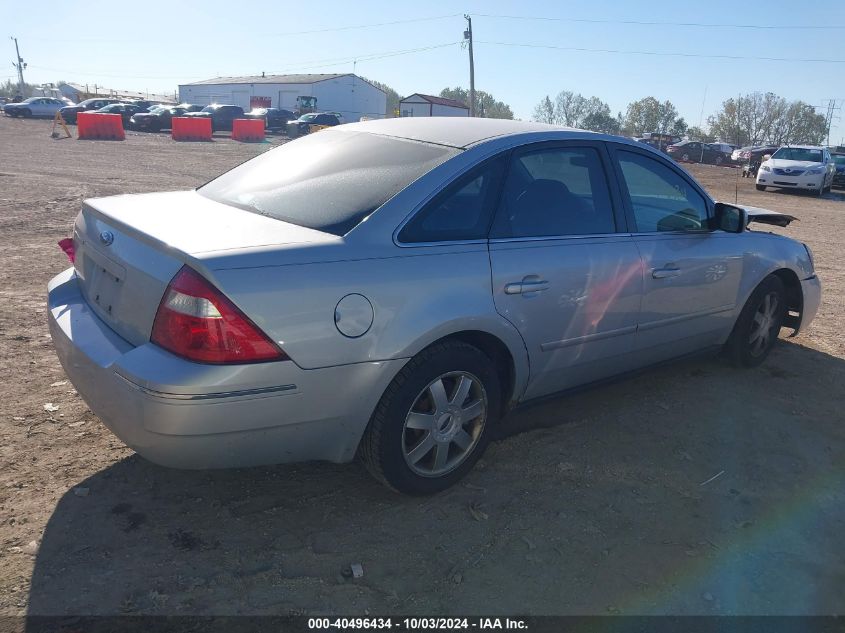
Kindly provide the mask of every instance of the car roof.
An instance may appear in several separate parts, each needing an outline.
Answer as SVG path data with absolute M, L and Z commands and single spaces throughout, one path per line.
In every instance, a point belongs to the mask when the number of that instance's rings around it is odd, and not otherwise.
M 465 148 L 492 138 L 530 133 L 557 131 L 572 132 L 574 137 L 587 138 L 602 136 L 592 132 L 534 122 L 481 118 L 457 117 L 400 117 L 347 124 L 343 127 L 350 131 L 358 131 L 419 141 L 460 148 Z

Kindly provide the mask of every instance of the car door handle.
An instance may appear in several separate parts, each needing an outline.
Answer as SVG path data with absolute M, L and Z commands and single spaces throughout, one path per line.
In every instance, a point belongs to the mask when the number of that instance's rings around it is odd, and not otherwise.
M 547 290 L 549 286 L 548 281 L 536 278 L 535 276 L 530 276 L 525 278 L 520 282 L 507 283 L 504 288 L 505 294 L 510 295 L 523 294 L 535 292 L 539 292 Z
M 655 279 L 661 279 L 675 277 L 679 276 L 681 274 L 681 270 L 677 268 L 668 267 L 666 268 L 652 269 L 652 277 Z

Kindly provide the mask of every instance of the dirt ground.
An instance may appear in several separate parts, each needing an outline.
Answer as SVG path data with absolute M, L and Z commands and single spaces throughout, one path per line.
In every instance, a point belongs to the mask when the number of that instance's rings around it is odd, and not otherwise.
M 57 363 L 46 328 L 46 281 L 69 265 L 55 242 L 66 236 L 84 197 L 193 187 L 275 144 L 239 144 L 219 137 L 214 143 L 179 144 L 162 135 L 129 134 L 124 143 L 50 139 L 50 122 L 0 118 L 0 351 L 0 615 L 37 614 L 845 614 L 845 276 L 845 195 L 834 193 L 823 198 L 758 191 L 729 168 L 693 166 L 691 170 L 717 198 L 742 202 L 792 213 L 801 219 L 784 231 L 812 246 L 825 299 L 814 325 L 799 337 L 782 343 L 759 370 L 736 371 L 717 359 L 690 361 L 649 372 L 622 382 L 520 411 L 506 421 L 510 436 L 497 441 L 463 484 L 433 498 L 403 498 L 374 483 L 359 465 L 308 464 L 232 471 L 184 472 L 153 466 L 122 445 L 87 409 Z M 351 563 L 362 563 L 364 577 L 347 581 L 340 571 Z

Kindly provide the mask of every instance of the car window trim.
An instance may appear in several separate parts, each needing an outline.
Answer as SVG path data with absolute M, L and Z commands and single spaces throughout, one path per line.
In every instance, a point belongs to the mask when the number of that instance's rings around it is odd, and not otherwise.
M 672 231 L 638 231 L 630 197 L 618 157 L 620 151 L 639 154 L 662 164 L 674 172 L 697 192 L 701 195 L 705 202 L 708 220 L 713 220 L 715 202 L 693 178 L 676 164 L 661 155 L 654 152 L 644 151 L 636 147 L 620 143 L 608 143 L 608 148 L 612 161 L 612 166 L 621 195 L 630 234 L 634 236 L 672 235 L 679 236 L 708 235 L 713 232 L 709 230 L 695 231 L 676 230 Z
M 431 242 L 403 242 L 399 239 L 399 235 L 406 225 L 410 222 L 436 198 L 447 189 L 474 170 L 491 161 L 502 158 L 508 164 L 510 160 L 510 156 L 514 150 L 510 148 L 505 150 L 497 150 L 489 152 L 459 171 L 435 189 L 409 213 L 406 216 L 393 232 L 392 238 L 395 245 L 401 248 L 431 247 L 461 245 L 487 244 L 489 240 L 489 235 L 496 212 L 491 213 L 486 234 L 483 238 L 467 240 L 446 240 Z M 506 177 L 501 177 L 498 185 L 498 189 L 493 197 L 496 209 L 499 202 Z M 459 154 L 450 160 L 458 158 Z M 506 170 L 508 165 L 504 165 Z
M 488 243 L 493 244 L 498 244 L 510 242 L 528 242 L 585 238 L 592 238 L 625 235 L 630 235 L 629 227 L 621 203 L 621 191 L 618 184 L 612 176 L 614 172 L 606 141 L 597 141 L 586 139 L 574 139 L 572 140 L 561 140 L 543 141 L 522 145 L 513 149 L 508 159 L 508 163 L 499 194 L 499 198 L 493 221 L 488 232 Z M 490 233 L 501 210 L 501 194 L 506 185 L 507 177 L 510 172 L 510 164 L 520 156 L 529 153 L 557 148 L 564 149 L 590 148 L 596 150 L 599 156 L 611 204 L 611 210 L 615 231 L 610 233 L 586 234 L 570 235 L 572 234 L 539 236 L 509 237 L 490 237 Z

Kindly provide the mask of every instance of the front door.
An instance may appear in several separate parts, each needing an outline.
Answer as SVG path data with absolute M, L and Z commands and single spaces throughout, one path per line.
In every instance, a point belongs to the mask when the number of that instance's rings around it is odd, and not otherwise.
M 642 288 L 642 263 L 635 244 L 622 228 L 625 224 L 616 190 L 608 185 L 608 156 L 602 143 L 576 142 L 534 145 L 516 151 L 512 156 L 490 240 L 490 254 L 494 300 L 497 311 L 517 327 L 527 345 L 530 362 L 530 376 L 524 399 L 541 396 L 621 372 L 631 366 Z
M 31 103 L 30 109 L 34 117 L 35 116 L 46 116 L 49 112 L 46 103 L 47 99 L 38 99 Z
M 686 174 L 666 160 L 632 148 L 616 146 L 616 163 L 634 241 L 643 259 L 644 271 L 644 290 L 636 344 L 643 363 L 653 362 L 695 351 L 722 342 L 733 326 L 743 265 L 742 251 L 736 247 L 737 234 L 710 230 L 711 202 Z

